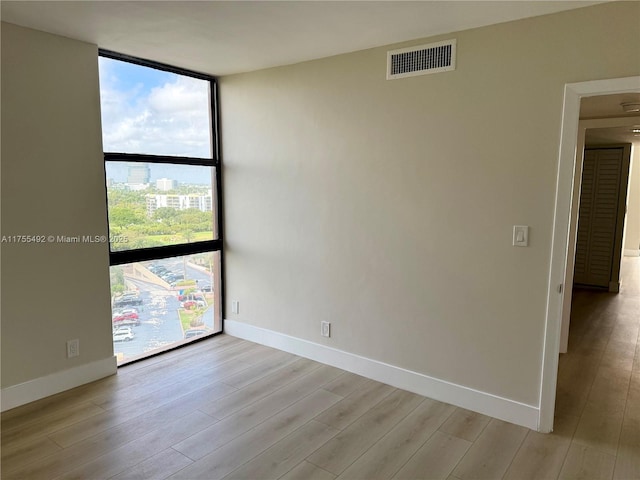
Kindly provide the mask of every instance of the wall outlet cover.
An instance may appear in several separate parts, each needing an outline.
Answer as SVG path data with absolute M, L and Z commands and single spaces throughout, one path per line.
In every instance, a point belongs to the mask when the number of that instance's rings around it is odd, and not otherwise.
M 79 339 L 74 339 L 72 340 L 68 340 L 67 343 L 67 358 L 71 358 L 79 356 Z
M 330 326 L 331 326 L 330 322 L 322 321 L 321 324 L 321 335 L 325 337 L 330 337 Z

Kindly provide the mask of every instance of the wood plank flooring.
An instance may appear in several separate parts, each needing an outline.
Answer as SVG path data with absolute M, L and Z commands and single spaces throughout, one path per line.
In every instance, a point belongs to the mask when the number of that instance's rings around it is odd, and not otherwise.
M 416 395 L 319 363 L 224 335 L 120 369 L 118 375 L 2 413 L 2 479 L 36 480 L 41 479 L 258 479 L 309 480 L 442 479 L 455 480 L 488 479 L 533 480 L 586 478 L 618 480 L 640 480 L 640 258 L 623 259 L 623 286 L 619 295 L 577 290 L 574 295 L 569 353 L 560 357 L 555 433 L 546 435 Z

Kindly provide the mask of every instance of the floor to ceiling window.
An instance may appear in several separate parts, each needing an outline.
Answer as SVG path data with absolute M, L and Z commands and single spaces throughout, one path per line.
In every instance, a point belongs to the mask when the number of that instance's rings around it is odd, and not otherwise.
M 220 165 L 217 141 L 217 123 L 216 83 L 214 78 L 161 64 L 100 50 L 99 65 L 103 140 L 108 208 L 113 341 L 119 365 L 167 350 L 222 331 L 222 225 L 220 213 Z

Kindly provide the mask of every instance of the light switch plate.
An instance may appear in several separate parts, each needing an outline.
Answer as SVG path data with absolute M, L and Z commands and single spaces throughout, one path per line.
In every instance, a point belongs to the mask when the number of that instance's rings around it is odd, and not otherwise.
M 527 247 L 528 245 L 529 227 L 522 225 L 514 225 L 513 230 L 513 246 Z

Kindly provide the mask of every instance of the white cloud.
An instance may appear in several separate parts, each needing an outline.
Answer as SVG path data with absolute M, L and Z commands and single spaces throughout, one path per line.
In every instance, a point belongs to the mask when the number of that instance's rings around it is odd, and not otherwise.
M 182 114 L 203 114 L 203 106 L 208 102 L 208 97 L 206 85 L 202 80 L 195 79 L 187 77 L 178 77 L 175 83 L 166 84 L 160 87 L 153 88 L 149 96 L 149 105 L 159 112 L 170 112 Z
M 210 143 L 209 87 L 208 82 L 182 76 L 175 76 L 174 80 L 146 91 L 143 84 L 138 83 L 125 90 L 108 62 L 100 62 L 101 101 L 103 130 L 103 145 L 106 152 L 142 153 L 199 157 L 210 157 Z

